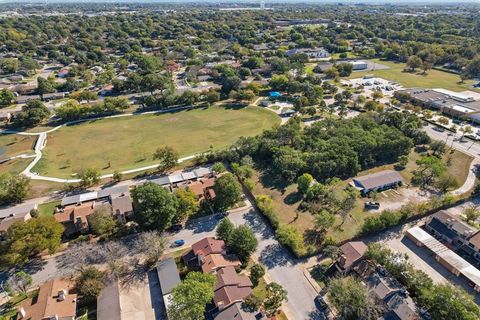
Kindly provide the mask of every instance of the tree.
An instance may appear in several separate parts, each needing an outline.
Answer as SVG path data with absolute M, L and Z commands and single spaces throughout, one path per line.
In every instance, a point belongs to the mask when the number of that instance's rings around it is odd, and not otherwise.
M 158 171 L 163 173 L 171 169 L 177 165 L 179 156 L 178 152 L 171 147 L 169 146 L 164 146 L 166 147 L 161 147 L 156 150 L 153 155 L 153 159 L 155 160 L 159 160 L 160 162 L 158 167 Z
M 332 279 L 328 288 L 328 296 L 329 300 L 335 307 L 341 316 L 345 319 L 363 319 L 370 320 L 377 319 L 380 315 L 381 311 L 380 306 L 376 306 L 373 300 L 369 297 L 367 289 L 357 280 L 352 277 L 347 277 L 345 278 L 334 278 Z
M 61 239 L 64 229 L 63 225 L 58 222 L 52 217 L 40 217 L 30 219 L 24 222 L 22 221 L 16 222 L 11 225 L 6 234 L 5 252 L 3 256 L 6 265 L 22 265 L 29 261 L 30 258 L 46 250 L 50 253 L 54 253 L 58 249 L 61 244 Z
M 265 274 L 265 268 L 263 265 L 256 263 L 258 264 L 254 264 L 250 269 L 250 278 L 255 287 L 256 286 L 257 286 L 259 282 L 259 281 Z
M 88 187 L 99 183 L 100 181 L 100 175 L 99 171 L 93 168 L 88 168 L 80 171 L 77 176 L 80 180 L 79 184 L 83 187 Z
M 178 202 L 175 196 L 165 188 L 151 182 L 148 182 L 140 186 L 137 186 L 132 192 L 133 199 L 135 202 L 137 209 L 134 216 L 135 221 L 137 221 L 142 228 L 149 230 L 155 230 L 162 231 L 170 227 L 177 211 Z
M 28 100 L 26 105 L 22 107 L 22 111 L 16 114 L 13 121 L 13 125 L 17 127 L 29 127 L 36 126 L 49 117 L 50 112 L 46 106 L 39 100 Z
M 410 56 L 408 59 L 407 63 L 406 63 L 409 68 L 413 71 L 415 71 L 415 69 L 420 67 L 422 64 L 422 60 L 417 56 Z
M 435 156 L 440 157 L 445 153 L 446 149 L 446 145 L 444 141 L 441 141 L 435 140 L 430 143 L 430 150 L 432 151 L 432 155 Z
M 480 212 L 476 206 L 475 205 L 471 205 L 466 207 L 465 207 L 462 212 L 463 216 L 464 216 L 467 223 L 475 223 L 480 216 Z
M 446 172 L 446 168 L 440 159 L 434 156 L 423 156 L 417 161 L 418 169 L 413 172 L 412 183 L 418 185 L 424 189 L 429 186 L 430 187 L 435 187 L 439 177 L 440 177 Z
M 153 231 L 144 232 L 139 234 L 135 241 L 135 247 L 138 252 L 146 256 L 147 264 L 154 264 L 160 259 L 164 252 L 167 244 L 166 239 L 162 237 L 160 233 Z
M 109 205 L 106 205 L 95 208 L 93 214 L 88 217 L 89 225 L 93 233 L 99 236 L 106 236 L 108 237 L 113 235 L 117 232 L 118 228 L 117 226 L 117 222 L 113 216 L 112 207 Z
M 11 104 L 15 101 L 15 96 L 13 92 L 7 89 L 3 89 L 1 90 L 0 91 L 0 106 L 7 106 Z
M 229 238 L 228 244 L 232 251 L 236 253 L 241 261 L 247 262 L 251 255 L 257 248 L 258 242 L 252 229 L 245 225 L 241 225 L 234 229 Z
M 324 231 L 331 227 L 334 224 L 335 220 L 335 216 L 326 210 L 321 210 L 321 211 L 314 215 L 314 222 L 316 227 L 322 231 Z
M 23 271 L 18 271 L 8 278 L 7 283 L 7 291 L 8 291 L 12 293 L 20 293 L 24 295 L 26 295 L 32 283 L 32 276 L 28 274 Z
M 421 305 L 425 307 L 429 312 L 433 319 L 469 320 L 480 319 L 480 310 L 477 304 L 473 301 L 472 296 L 468 294 L 462 289 L 458 287 L 455 287 L 449 284 L 434 285 L 431 289 L 423 289 L 418 299 Z
M 398 158 L 398 161 L 397 165 L 399 169 L 403 169 L 407 166 L 409 159 L 407 155 L 403 155 Z
M 28 194 L 30 187 L 30 178 L 27 177 L 21 174 L 17 175 L 12 175 L 5 173 L 0 175 L 0 205 L 4 205 L 9 204 L 18 203 L 24 200 Z
M 323 249 L 323 253 L 334 261 L 342 254 L 341 250 L 339 247 L 332 245 L 328 245 Z
M 304 173 L 304 174 L 297 178 L 298 191 L 303 194 L 307 194 L 306 193 L 314 180 L 313 176 L 308 173 Z
M 214 90 L 209 90 L 205 95 L 205 99 L 208 103 L 212 104 L 219 101 L 220 99 L 220 94 L 218 91 Z
M 302 235 L 296 227 L 292 225 L 280 225 L 276 232 L 277 237 L 280 243 L 284 245 L 289 247 L 297 256 L 301 256 L 305 254 L 306 250 L 304 244 Z
M 177 211 L 177 215 L 176 219 L 179 221 L 183 221 L 199 210 L 199 206 L 197 197 L 194 192 L 187 188 L 187 189 L 178 188 L 174 193 L 177 200 L 178 206 Z
M 203 319 L 206 305 L 208 303 L 213 299 L 214 293 L 214 287 L 216 279 L 214 274 L 195 272 L 189 272 L 186 277 L 185 280 L 173 289 L 170 299 L 170 304 L 167 311 L 169 319 L 176 320 L 194 320 Z
M 237 179 L 232 173 L 227 173 L 217 178 L 214 185 L 214 190 L 216 195 L 215 202 L 215 207 L 219 210 L 225 210 L 230 208 L 241 200 L 242 190 L 241 186 Z
M 51 93 L 55 91 L 55 82 L 51 79 L 47 79 L 40 77 L 38 77 L 37 80 L 37 92 L 41 97 L 43 101 L 43 95 L 46 93 Z
M 383 93 L 379 90 L 374 90 L 372 94 L 372 99 L 377 100 L 381 99 L 382 97 L 383 99 Z
M 86 303 L 90 303 L 96 300 L 97 297 L 100 293 L 104 287 L 104 273 L 92 266 L 88 266 L 80 268 L 79 274 L 76 279 L 75 284 L 77 291 L 78 289 L 79 294 Z
M 450 190 L 454 189 L 458 187 L 458 184 L 455 178 L 451 175 L 444 173 L 438 179 L 438 180 L 435 185 L 441 192 L 445 193 Z
M 227 244 L 230 243 L 230 239 L 235 229 L 235 227 L 231 221 L 227 218 L 225 218 L 219 223 L 216 229 L 216 237 L 226 242 Z
M 121 181 L 123 177 L 123 174 L 122 173 L 118 171 L 114 171 L 112 177 L 112 181 L 116 183 Z
M 212 171 L 218 174 L 222 173 L 226 171 L 226 169 L 223 163 L 219 162 L 216 162 L 212 167 Z
M 288 292 L 279 284 L 275 282 L 270 282 L 266 287 L 266 297 L 263 303 L 263 306 L 267 315 L 272 316 L 276 313 L 281 306 L 283 302 L 288 301 Z

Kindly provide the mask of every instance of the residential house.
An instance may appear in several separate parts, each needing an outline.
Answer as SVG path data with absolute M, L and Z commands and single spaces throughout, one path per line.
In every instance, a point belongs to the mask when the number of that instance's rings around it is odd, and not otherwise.
M 13 214 L 1 220 L 0 221 L 0 240 L 2 239 L 7 232 L 11 225 L 15 223 L 16 222 L 24 222 L 32 218 L 30 212 L 22 212 L 17 214 Z
M 216 274 L 217 279 L 214 291 L 214 298 L 213 298 L 215 305 L 218 309 L 220 311 L 230 306 L 235 303 L 243 301 L 252 291 L 253 285 L 250 279 L 246 276 L 238 275 L 234 266 L 227 266 L 218 270 Z
M 436 238 L 440 239 L 445 242 L 452 247 L 458 247 L 464 245 L 468 245 L 468 239 L 474 235 L 477 231 L 476 229 L 461 221 L 447 211 L 441 210 L 431 216 L 425 226 L 426 230 L 433 234 Z
M 214 189 L 213 189 L 216 179 L 215 177 L 207 177 L 209 178 L 200 179 L 196 181 L 190 182 L 179 187 L 185 188 L 193 192 L 197 197 L 200 202 L 206 200 L 213 201 L 216 196 Z
M 355 269 L 357 274 L 361 277 L 369 292 L 375 299 L 378 305 L 383 306 L 384 314 L 380 319 L 391 320 L 417 320 L 421 319 L 418 309 L 415 303 L 409 295 L 407 291 L 396 279 L 392 278 L 384 267 L 380 266 L 375 266 L 373 262 L 364 259 Z
M 341 255 L 337 260 L 335 265 L 338 271 L 341 275 L 345 275 L 349 274 L 352 269 L 365 258 L 365 254 L 368 248 L 364 242 L 360 241 L 351 241 L 353 242 L 348 242 L 339 247 L 342 253 Z
M 61 204 L 54 215 L 55 219 L 66 227 L 64 233 L 67 238 L 78 233 L 85 233 L 89 231 L 89 226 L 88 217 L 94 213 L 96 209 L 103 206 L 110 207 L 112 211 L 112 215 L 121 222 L 125 222 L 133 213 L 133 208 L 128 186 L 120 186 L 105 189 L 98 191 L 91 192 L 65 197 L 62 199 Z
M 13 115 L 9 112 L 1 112 L 0 115 L 0 121 L 2 121 L 6 123 L 8 123 L 10 120 L 12 116 Z
M 242 306 L 242 302 L 237 302 L 225 308 L 215 315 L 213 319 L 216 320 L 258 320 L 267 319 L 260 313 L 253 313 L 245 310 Z
M 23 214 L 29 213 L 33 210 L 37 210 L 38 206 L 37 204 L 22 204 L 20 205 L 14 206 L 3 209 L 0 210 L 0 220 L 10 217 L 19 216 Z
M 17 319 L 26 320 L 43 320 L 47 319 L 64 320 L 73 320 L 76 318 L 77 294 L 71 293 L 74 284 L 69 281 L 62 279 L 54 279 L 48 281 L 41 286 L 38 293 L 35 297 L 24 300 L 20 305 L 17 315 Z
M 462 246 L 461 250 L 465 252 L 475 259 L 478 265 L 479 263 L 480 265 L 480 232 L 477 232 L 469 239 L 467 245 Z
M 381 191 L 397 187 L 403 185 L 403 179 L 399 173 L 395 171 L 391 170 L 382 171 L 354 178 L 350 184 L 354 187 L 358 189 L 364 196 L 368 194 L 373 191 Z
M 181 256 L 186 266 L 196 269 L 200 269 L 205 273 L 211 273 L 228 266 L 239 267 L 241 264 L 236 256 L 227 254 L 225 242 L 222 240 L 218 240 L 212 237 L 207 237 L 192 245 L 192 249 Z
M 177 267 L 174 258 L 169 258 L 158 262 L 156 267 L 157 269 L 157 273 L 159 280 L 160 287 L 164 303 L 166 309 L 168 309 L 170 302 L 170 297 L 172 292 L 175 287 L 181 283 L 181 281 Z

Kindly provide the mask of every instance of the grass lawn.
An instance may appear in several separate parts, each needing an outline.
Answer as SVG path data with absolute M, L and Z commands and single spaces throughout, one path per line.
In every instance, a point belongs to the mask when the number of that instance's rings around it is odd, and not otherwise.
M 33 198 L 51 195 L 54 191 L 62 191 L 66 189 L 66 185 L 62 183 L 46 181 L 38 180 L 31 180 L 30 183 L 30 190 L 28 196 L 28 198 Z
M 23 171 L 33 159 L 33 158 L 24 159 L 20 158 L 15 159 L 9 160 L 0 164 L 0 174 L 4 173 L 17 174 Z
M 0 159 L 4 159 L 22 154 L 33 154 L 33 149 L 35 142 L 37 138 L 36 136 L 28 136 L 13 134 L 0 134 Z
M 472 88 L 473 81 L 470 80 L 460 85 L 460 78 L 458 75 L 436 70 L 431 70 L 424 76 L 422 69 L 412 73 L 404 71 L 405 65 L 404 63 L 398 63 L 390 61 L 385 61 L 377 59 L 372 60 L 373 61 L 390 67 L 387 69 L 371 71 L 352 72 L 349 78 L 359 78 L 369 74 L 371 74 L 388 80 L 397 82 L 407 88 L 417 87 L 422 88 L 442 88 L 454 91 L 463 91 L 467 90 L 478 91 L 480 90 Z
M 38 206 L 39 216 L 53 216 L 55 208 L 60 205 L 61 201 L 60 200 L 58 201 L 54 201 L 46 203 L 41 204 Z
M 152 154 L 158 147 L 169 145 L 176 149 L 182 157 L 209 150 L 209 148 L 218 149 L 225 147 L 231 144 L 241 136 L 250 136 L 258 134 L 276 124 L 281 123 L 279 117 L 272 112 L 258 107 L 251 106 L 242 108 L 215 107 L 157 115 L 152 114 L 91 121 L 62 128 L 52 133 L 48 137 L 42 160 L 34 167 L 33 171 L 46 175 L 58 177 L 69 177 L 80 169 L 90 167 L 98 169 L 103 173 L 110 173 L 116 170 L 125 170 L 153 164 Z

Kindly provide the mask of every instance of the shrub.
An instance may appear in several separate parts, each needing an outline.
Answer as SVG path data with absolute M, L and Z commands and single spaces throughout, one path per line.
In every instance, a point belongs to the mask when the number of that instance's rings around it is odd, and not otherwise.
M 289 247 L 297 256 L 302 256 L 306 254 L 306 249 L 303 240 L 303 238 L 299 231 L 294 226 L 288 225 L 281 225 L 276 232 L 279 242 L 284 245 Z
M 261 195 L 257 197 L 256 198 L 256 202 L 257 206 L 262 214 L 267 217 L 267 218 L 272 226 L 275 230 L 278 229 L 280 223 L 279 219 L 277 215 L 274 211 L 273 204 L 273 200 L 267 195 Z

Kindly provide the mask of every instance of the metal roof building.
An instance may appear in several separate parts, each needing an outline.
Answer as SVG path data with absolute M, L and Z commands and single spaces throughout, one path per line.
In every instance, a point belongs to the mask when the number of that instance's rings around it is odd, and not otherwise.
M 472 284 L 475 291 L 480 292 L 480 270 L 471 265 L 470 263 L 448 248 L 443 244 L 418 226 L 416 226 L 406 231 L 406 236 L 418 246 L 424 246 L 430 250 L 431 252 L 435 254 L 435 259 L 444 267 L 457 276 L 461 275 L 467 279 Z

